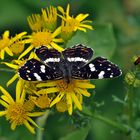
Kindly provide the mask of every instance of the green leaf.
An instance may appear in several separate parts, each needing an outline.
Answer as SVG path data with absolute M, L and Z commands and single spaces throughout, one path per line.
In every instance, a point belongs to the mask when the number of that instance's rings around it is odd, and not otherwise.
M 103 25 L 97 25 L 95 29 L 94 30 L 90 30 L 89 32 L 89 29 L 86 33 L 79 31 L 78 31 L 72 39 L 68 42 L 67 47 L 72 46 L 76 44 L 81 44 L 81 43 L 91 47 L 95 50 L 95 56 L 103 56 L 107 58 L 108 58 L 112 57 L 115 51 L 116 47 L 116 41 L 114 36 L 113 29 L 111 24 L 107 24 Z
M 79 130 L 73 131 L 73 132 L 69 134 L 64 137 L 63 137 L 58 140 L 85 140 L 87 136 L 89 131 L 89 127 L 84 127 L 86 128 L 80 128 Z

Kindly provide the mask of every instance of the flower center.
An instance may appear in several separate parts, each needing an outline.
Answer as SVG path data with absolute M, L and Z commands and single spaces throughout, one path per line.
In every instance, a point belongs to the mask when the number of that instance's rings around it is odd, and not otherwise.
M 14 54 L 18 54 L 21 53 L 24 49 L 24 43 L 23 43 L 19 40 L 17 40 L 17 41 L 13 43 L 10 47 L 10 48 Z
M 65 92 L 63 91 L 68 92 L 73 91 L 74 87 L 75 88 L 74 84 L 74 80 L 71 80 L 70 83 L 68 83 L 64 80 L 59 81 L 57 83 L 57 87 L 58 87 L 60 91 Z
M 7 110 L 7 112 L 6 116 L 7 120 L 10 120 L 10 122 L 14 122 L 15 124 L 20 125 L 24 123 L 27 119 L 28 115 L 27 117 L 27 112 L 25 108 L 22 104 L 18 103 L 13 103 L 15 104 L 11 104 Z
M 9 38 L 4 38 L 6 39 L 0 39 L 0 50 L 5 49 L 3 48 L 8 47 L 10 40 Z
M 34 33 L 32 39 L 33 37 L 33 44 L 36 48 L 36 46 L 46 45 L 46 46 L 50 44 L 52 40 L 52 37 L 50 32 L 44 31 L 45 32 L 40 32 Z

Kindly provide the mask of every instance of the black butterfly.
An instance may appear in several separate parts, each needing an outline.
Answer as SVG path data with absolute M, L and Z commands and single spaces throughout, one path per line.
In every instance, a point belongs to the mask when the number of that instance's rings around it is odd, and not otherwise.
M 43 46 L 40 47 L 35 50 L 35 52 L 38 57 L 41 61 L 41 62 L 35 59 L 31 59 L 27 61 L 24 65 L 20 67 L 18 71 L 21 78 L 25 80 L 32 81 L 44 81 L 48 80 L 65 79 L 66 79 L 68 83 L 72 79 L 96 79 L 111 78 L 116 77 L 121 75 L 122 73 L 118 66 L 114 64 L 108 60 L 102 57 L 98 57 L 94 59 L 92 59 L 93 54 L 93 50 L 92 49 L 82 45 L 83 44 L 78 44 L 80 45 L 76 45 L 71 48 L 69 48 L 65 49 L 62 53 L 59 52 L 55 49 L 48 49 L 47 47 Z

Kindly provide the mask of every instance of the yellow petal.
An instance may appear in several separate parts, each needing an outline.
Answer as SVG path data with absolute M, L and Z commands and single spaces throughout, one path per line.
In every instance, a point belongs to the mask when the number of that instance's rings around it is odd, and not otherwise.
M 28 39 L 24 40 L 24 43 L 27 44 L 32 42 L 32 39 Z M 32 36 L 27 36 L 30 37 Z
M 0 52 L 0 56 L 3 61 L 4 58 L 5 50 L 3 48 Z
M 3 115 L 7 114 L 7 111 L 0 111 L 0 116 L 5 116 Z
M 19 102 L 20 100 L 21 95 L 22 91 L 21 79 L 20 81 L 19 79 L 16 85 L 16 102 Z
M 22 32 L 20 33 L 16 35 L 15 34 L 15 38 L 14 36 L 10 41 L 11 44 L 15 42 L 15 41 L 20 39 L 20 38 L 26 34 L 28 33 L 26 32 Z
M 90 20 L 85 20 L 81 22 L 83 23 L 81 24 L 86 23 L 92 23 L 92 21 Z
M 14 130 L 15 130 L 15 129 L 17 125 L 17 123 L 13 122 L 11 124 L 11 129 Z
M 27 32 L 23 31 L 25 32 L 22 32 L 16 35 L 14 38 L 19 39 L 23 36 L 27 34 Z
M 85 83 L 79 82 L 75 82 L 75 87 L 84 88 L 95 88 L 95 85 L 93 85 L 89 83 L 83 82 Z
M 71 95 L 72 99 L 74 102 L 76 106 L 79 110 L 82 110 L 82 106 L 77 97 L 76 97 L 74 92 L 72 92 Z
M 13 54 L 11 50 L 7 47 L 5 47 L 5 51 L 8 55 L 13 56 Z
M 37 57 L 35 53 L 33 52 L 31 52 L 28 58 L 29 59 L 33 58 L 37 59 Z
M 52 106 L 60 101 L 64 95 L 64 93 L 62 92 L 60 93 L 59 93 L 55 99 L 51 102 L 50 107 L 52 107 Z
M 10 94 L 2 87 L 0 85 L 0 89 L 2 93 L 6 96 L 7 96 L 7 97 L 10 101 L 10 102 L 14 103 L 14 101 Z
M 83 27 L 88 29 L 93 30 L 93 27 L 91 25 L 81 24 L 80 23 L 80 27 Z
M 52 88 L 42 89 L 37 92 L 39 94 L 46 94 L 58 92 L 59 90 L 60 89 L 54 87 Z
M 32 124 L 38 128 L 40 128 L 32 119 L 28 117 L 28 121 Z
M 45 112 L 34 112 L 32 113 L 28 113 L 28 116 L 33 117 L 35 117 L 43 115 Z
M 77 29 L 82 30 L 80 31 L 86 32 L 86 29 L 81 27 L 77 27 Z
M 60 52 L 61 52 L 65 49 L 61 47 L 56 44 L 57 43 L 51 42 L 51 46 Z
M 63 8 L 60 6 L 58 6 L 58 10 L 63 14 L 65 13 Z
M 57 83 L 55 82 L 49 82 L 45 83 L 40 83 L 35 86 L 39 88 L 40 87 L 52 87 L 57 85 Z
M 9 32 L 10 31 L 6 30 L 3 35 L 4 40 L 5 39 L 9 38 Z
M 87 97 L 91 96 L 90 95 L 90 93 L 85 90 L 79 88 L 75 88 L 74 91 Z
M 22 103 L 24 103 L 25 99 L 25 95 L 26 95 L 25 89 L 23 89 L 21 94 L 20 101 Z
M 6 84 L 7 87 L 11 84 L 19 77 L 18 74 L 15 74 Z
M 2 62 L 2 64 L 4 64 L 11 68 L 16 69 L 16 70 L 20 67 L 17 65 L 5 62 Z
M 1 99 L 3 99 L 6 103 L 10 104 L 11 103 L 7 97 L 8 96 L 2 95 L 1 94 Z
M 70 4 L 68 4 L 66 10 L 66 16 L 69 17 L 70 9 Z
M 18 61 L 20 59 L 31 51 L 34 47 L 35 46 L 31 45 L 18 57 Z
M 53 37 L 51 38 L 54 38 L 60 34 L 61 32 L 61 26 L 59 27 L 53 32 L 51 36 Z
M 53 41 L 59 43 L 64 42 L 64 40 L 60 38 L 61 39 L 56 38 L 58 39 L 54 38 Z
M 66 96 L 68 108 L 68 111 L 69 115 L 72 115 L 72 100 L 70 94 L 72 93 L 67 93 Z
M 83 20 L 90 15 L 88 14 L 81 14 L 77 15 L 75 19 L 81 22 Z
M 5 107 L 8 108 L 9 106 L 6 102 L 0 99 L 0 104 Z
M 29 131 L 33 134 L 35 134 L 34 126 L 33 128 L 31 125 L 27 122 L 29 121 L 25 121 L 24 124 Z

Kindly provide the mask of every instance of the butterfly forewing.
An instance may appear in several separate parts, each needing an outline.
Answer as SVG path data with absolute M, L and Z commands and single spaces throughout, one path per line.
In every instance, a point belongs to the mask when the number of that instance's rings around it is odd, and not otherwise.
M 73 68 L 72 73 L 72 78 L 81 79 L 96 79 L 111 78 L 115 77 L 120 76 L 122 72 L 121 71 L 118 66 L 114 64 L 108 60 L 104 58 L 100 57 L 98 57 L 96 58 L 87 64 L 83 67 L 79 69 L 76 67 Z
M 20 77 L 25 80 L 32 81 L 44 81 L 48 80 L 61 79 L 63 78 L 63 74 L 61 70 L 59 69 L 56 70 L 52 69 L 46 65 L 45 65 L 37 60 L 35 59 L 31 59 L 27 61 L 24 65 L 20 67 L 18 72 Z
M 35 52 L 36 54 L 41 61 L 45 64 L 49 66 L 51 66 L 49 67 L 56 69 L 54 68 L 58 67 L 59 63 L 61 59 L 61 53 L 55 49 L 51 48 L 52 49 L 48 49 L 46 46 L 42 46 L 38 48 L 35 50 Z
M 90 48 L 86 47 L 81 44 L 75 46 L 74 47 L 65 49 L 62 53 L 64 57 L 64 59 L 68 61 L 71 65 L 74 65 L 80 68 L 81 67 L 84 65 L 92 58 L 93 54 L 93 50 Z

